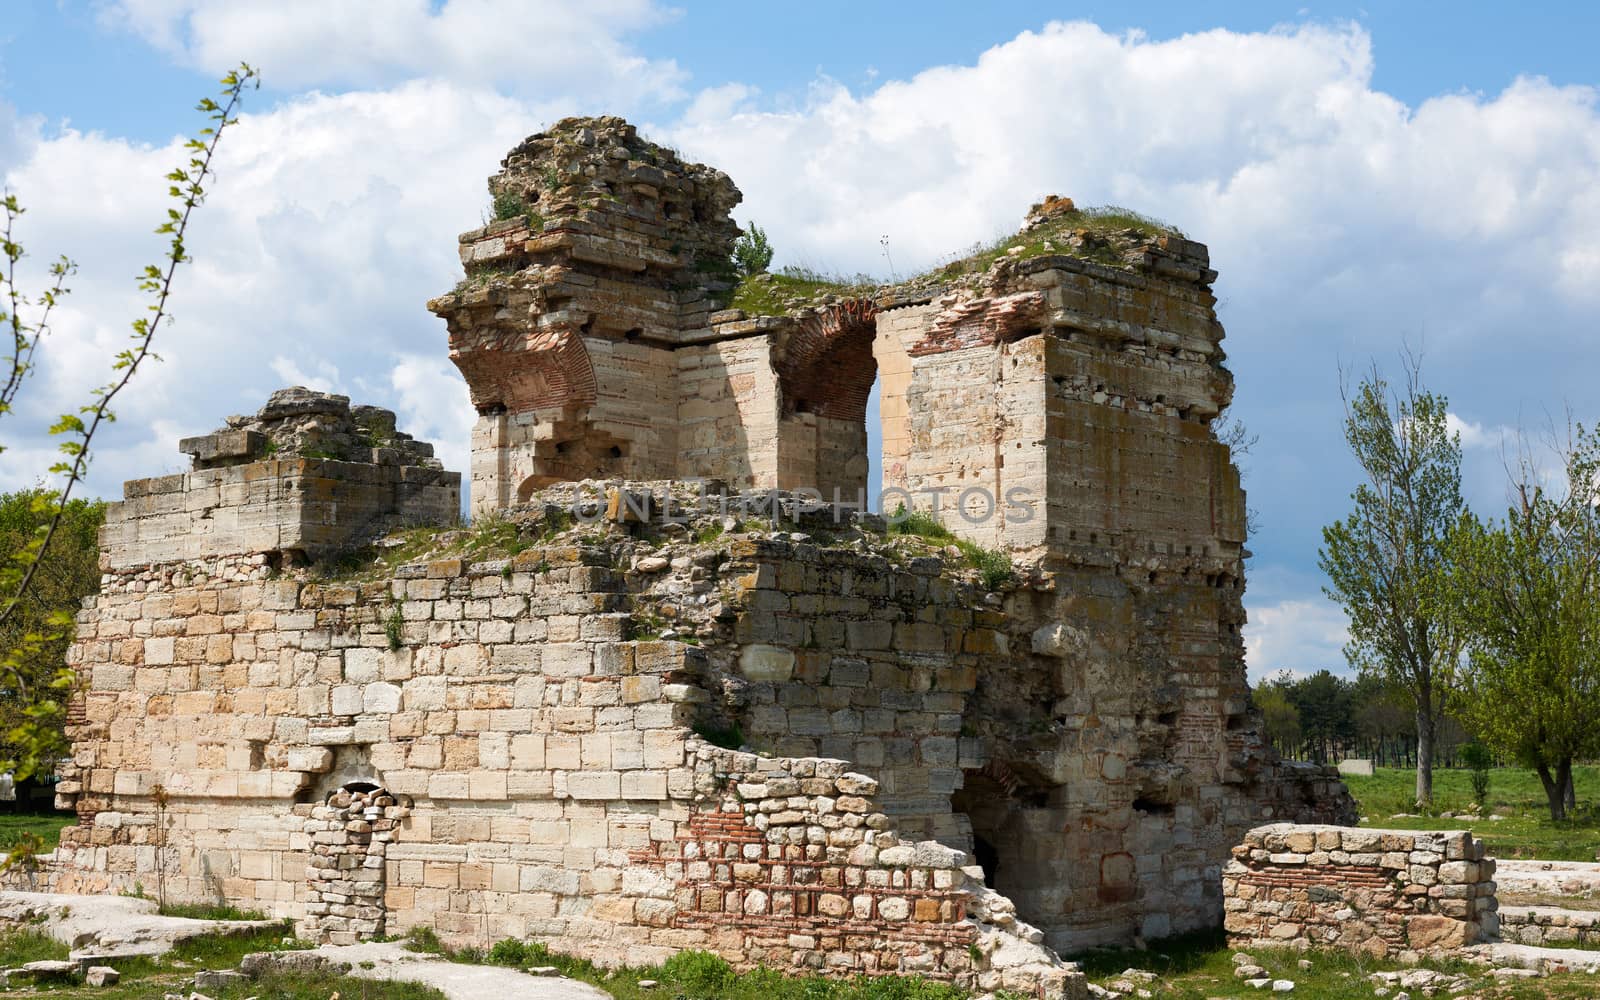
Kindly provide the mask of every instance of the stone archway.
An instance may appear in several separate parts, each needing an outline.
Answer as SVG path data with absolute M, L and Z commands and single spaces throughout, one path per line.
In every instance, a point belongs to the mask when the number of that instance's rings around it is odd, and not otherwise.
M 351 780 L 328 794 L 322 803 L 314 807 L 304 826 L 309 839 L 307 915 L 299 932 L 302 937 L 322 943 L 349 944 L 386 934 L 386 853 L 403 819 L 410 811 L 408 803 L 394 797 L 373 780 Z
M 857 298 L 827 306 L 802 319 L 790 333 L 775 364 L 780 397 L 778 487 L 788 489 L 815 488 L 830 502 L 835 488 L 844 502 L 851 502 L 866 489 L 868 469 L 866 411 L 878 368 L 872 349 L 876 333 L 877 308 L 871 299 Z

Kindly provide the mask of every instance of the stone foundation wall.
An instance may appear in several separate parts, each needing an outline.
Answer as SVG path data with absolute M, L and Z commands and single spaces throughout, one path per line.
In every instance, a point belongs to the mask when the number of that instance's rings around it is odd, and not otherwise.
M 1389 957 L 1449 951 L 1496 935 L 1495 860 L 1485 857 L 1483 844 L 1465 832 L 1441 833 L 1277 824 L 1250 830 L 1223 874 L 1225 924 L 1232 947 L 1293 946 L 1333 947 L 1360 954 Z
M 1500 940 L 1520 944 L 1560 948 L 1600 948 L 1600 912 L 1581 910 L 1570 910 L 1552 906 L 1521 906 L 1503 905 L 1498 910 Z

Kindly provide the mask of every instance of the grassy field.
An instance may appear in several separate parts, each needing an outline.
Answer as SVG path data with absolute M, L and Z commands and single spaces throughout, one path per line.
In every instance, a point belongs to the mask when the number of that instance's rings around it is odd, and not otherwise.
M 10 849 L 22 833 L 32 833 L 41 837 L 44 843 L 42 850 L 46 852 L 53 851 L 58 844 L 60 832 L 63 828 L 76 822 L 76 814 L 71 812 L 44 811 L 13 813 L 0 811 L 0 855 Z
M 1578 808 L 1571 818 L 1559 824 L 1551 821 L 1542 787 L 1535 773 L 1520 769 L 1493 769 L 1487 811 L 1483 818 L 1444 818 L 1437 815 L 1395 815 L 1418 813 L 1414 803 L 1414 771 L 1407 769 L 1380 768 L 1373 778 L 1346 776 L 1346 783 L 1359 803 L 1363 825 L 1370 827 L 1437 830 L 1468 829 L 1487 843 L 1490 854 L 1503 859 L 1527 859 L 1595 861 L 1600 845 L 1600 809 L 1594 797 L 1600 793 L 1600 766 L 1581 766 L 1574 769 Z M 1434 772 L 1434 813 L 1460 812 L 1473 806 L 1469 771 L 1440 769 Z M 1488 815 L 1499 815 L 1505 818 L 1491 821 Z

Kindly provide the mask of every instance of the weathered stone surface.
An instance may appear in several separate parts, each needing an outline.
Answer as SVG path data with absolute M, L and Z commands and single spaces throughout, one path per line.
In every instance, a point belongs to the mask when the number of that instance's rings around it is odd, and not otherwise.
M 1236 848 L 1223 876 L 1225 923 L 1232 946 L 1299 945 L 1339 948 L 1359 954 L 1394 957 L 1409 953 L 1443 954 L 1495 935 L 1495 861 L 1484 857 L 1483 844 L 1468 833 L 1358 829 L 1278 824 L 1251 829 Z M 1373 847 L 1390 848 L 1386 853 L 1372 853 Z M 1448 855 L 1471 860 L 1444 861 Z M 1388 861 L 1391 854 L 1406 861 Z
M 503 218 L 461 237 L 466 281 L 434 302 L 480 415 L 473 437 L 472 506 L 492 530 L 439 534 L 434 552 L 348 580 L 304 570 L 297 555 L 336 552 L 401 524 L 453 521 L 460 487 L 379 411 L 296 388 L 197 447 L 191 473 L 134 482 L 107 524 L 107 583 L 83 613 L 72 659 L 92 680 L 76 712 L 61 797 L 80 812 L 43 880 L 73 890 L 130 888 L 161 864 L 173 898 L 216 898 L 297 919 L 303 933 L 342 943 L 425 925 L 456 944 L 528 937 L 649 957 L 705 946 L 743 965 L 928 975 L 978 990 L 1074 996 L 1083 979 L 1053 953 L 1213 926 L 1224 903 L 1218 872 L 1246 828 L 1267 819 L 1353 819 L 1333 769 L 1280 762 L 1261 739 L 1242 666 L 1244 493 L 1210 422 L 1231 397 L 1205 248 L 1172 235 L 1040 233 L 1061 246 L 965 274 L 756 316 L 721 308 L 737 191 L 725 176 L 644 141 L 620 119 L 570 119 L 518 146 L 489 184 Z M 845 513 L 867 475 L 865 399 L 881 376 L 886 508 L 924 509 L 972 547 L 885 531 L 884 518 Z M 1371 843 L 1372 866 L 1433 892 L 1447 916 L 1478 858 Z M 1268 852 L 1299 871 L 1326 864 L 1324 837 L 1294 835 Z M 1318 884 L 1314 906 L 1339 907 L 1341 888 Z M 1043 207 L 1037 224 L 1057 227 L 1071 207 Z M 1266 936 L 1287 941 L 1304 928 L 1282 920 Z M 157 785 L 170 839 L 156 843 Z

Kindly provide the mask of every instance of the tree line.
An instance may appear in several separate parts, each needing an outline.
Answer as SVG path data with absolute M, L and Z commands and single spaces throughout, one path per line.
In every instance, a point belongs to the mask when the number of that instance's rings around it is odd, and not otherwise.
M 1403 382 L 1392 386 L 1375 367 L 1345 398 L 1345 438 L 1365 477 L 1351 494 L 1351 514 L 1325 528 L 1319 558 L 1327 595 L 1343 607 L 1351 623 L 1346 657 L 1365 682 L 1395 693 L 1411 719 L 1418 803 L 1432 802 L 1432 769 L 1459 731 L 1539 774 L 1553 819 L 1561 820 L 1574 805 L 1573 762 L 1600 755 L 1600 618 L 1600 432 L 1571 420 L 1535 439 L 1523 432 L 1505 446 L 1506 508 L 1484 516 L 1470 509 L 1461 492 L 1461 438 L 1450 424 L 1447 398 L 1425 388 L 1416 359 L 1407 355 Z M 1324 680 L 1298 704 L 1289 696 L 1299 681 L 1263 694 L 1287 726 L 1279 696 L 1295 706 L 1302 744 L 1309 714 L 1318 739 L 1325 739 L 1322 717 L 1335 686 Z M 1363 695 L 1362 706 L 1379 704 Z

